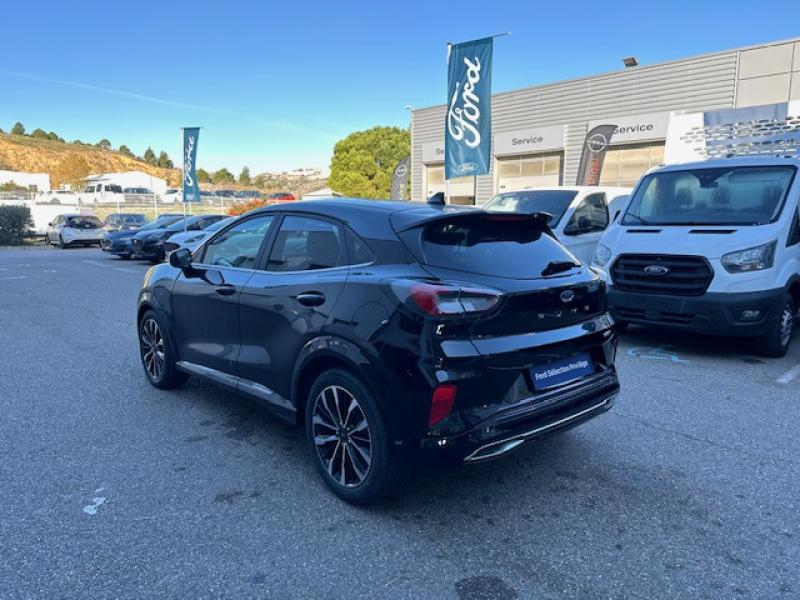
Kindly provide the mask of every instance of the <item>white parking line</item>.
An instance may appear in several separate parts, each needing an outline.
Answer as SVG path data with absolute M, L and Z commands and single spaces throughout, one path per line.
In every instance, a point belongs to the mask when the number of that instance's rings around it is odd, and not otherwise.
M 127 268 L 123 267 L 114 267 L 114 270 L 129 273 L 139 274 L 140 272 L 134 269 Z
M 780 384 L 787 384 L 789 383 L 800 374 L 800 365 L 795 366 L 787 371 L 780 377 L 776 381 Z
M 29 277 L 26 275 L 22 275 L 18 276 L 8 276 L 0 277 L 0 280 L 19 280 L 26 279 Z
M 111 265 L 92 260 L 84 260 L 86 259 L 82 260 L 83 263 L 88 264 L 99 267 L 106 268 L 110 267 Z

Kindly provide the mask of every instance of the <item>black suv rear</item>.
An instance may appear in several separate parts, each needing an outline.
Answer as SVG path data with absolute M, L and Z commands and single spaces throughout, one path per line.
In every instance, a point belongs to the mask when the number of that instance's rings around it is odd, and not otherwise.
M 540 216 L 492 214 L 480 210 L 386 202 L 337 199 L 253 211 L 219 232 L 191 256 L 185 249 L 172 253 L 169 264 L 151 268 L 140 294 L 138 320 L 142 361 L 151 384 L 164 388 L 180 385 L 190 373 L 199 375 L 253 397 L 291 421 L 305 424 L 311 455 L 322 477 L 334 492 L 350 502 L 367 502 L 389 491 L 410 454 L 431 452 L 458 462 L 475 462 L 497 457 L 531 440 L 576 425 L 608 409 L 619 388 L 614 366 L 616 339 L 606 308 L 604 284 L 555 240 Z

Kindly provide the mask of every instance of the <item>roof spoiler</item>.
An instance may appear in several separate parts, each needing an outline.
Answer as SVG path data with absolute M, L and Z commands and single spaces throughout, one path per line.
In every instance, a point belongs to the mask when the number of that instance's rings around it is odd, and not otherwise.
M 449 221 L 453 222 L 483 219 L 491 221 L 526 222 L 538 228 L 547 229 L 552 215 L 544 211 L 527 213 L 493 212 L 480 209 L 451 210 L 445 210 L 438 214 L 432 215 L 421 219 L 417 218 L 406 220 L 407 215 L 403 212 L 394 213 L 390 218 L 393 226 L 398 233 L 425 226 L 440 221 Z

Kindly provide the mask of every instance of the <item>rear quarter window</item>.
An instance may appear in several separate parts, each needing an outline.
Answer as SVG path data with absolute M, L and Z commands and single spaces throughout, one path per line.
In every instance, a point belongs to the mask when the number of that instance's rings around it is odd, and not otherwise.
M 474 218 L 440 221 L 401 234 L 402 238 L 418 256 L 423 264 L 466 272 L 519 279 L 539 278 L 551 262 L 576 261 L 575 257 L 543 228 L 527 219 L 511 219 L 507 217 L 478 215 Z

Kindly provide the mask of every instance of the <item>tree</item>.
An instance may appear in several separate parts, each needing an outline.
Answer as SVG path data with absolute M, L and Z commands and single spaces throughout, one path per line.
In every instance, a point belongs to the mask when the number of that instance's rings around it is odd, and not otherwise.
M 86 177 L 90 174 L 91 170 L 89 165 L 84 158 L 75 153 L 70 153 L 53 167 L 50 173 L 53 186 L 57 187 L 64 184 L 69 184 L 74 188 L 80 188 Z
M 248 167 L 244 166 L 239 176 L 239 183 L 243 185 L 251 185 L 251 180 L 250 171 Z
M 107 139 L 103 138 L 95 145 L 98 147 L 105 149 L 109 149 L 111 146 L 111 142 Z
M 204 169 L 200 168 L 196 170 L 196 175 L 198 182 L 207 183 L 211 183 L 212 179 L 211 175 Z
M 346 196 L 383 199 L 390 196 L 392 173 L 398 162 L 410 153 L 410 135 L 407 130 L 396 127 L 386 127 L 378 126 L 368 130 L 355 132 L 336 143 L 331 163 L 330 187 Z
M 25 128 L 22 123 L 18 122 L 12 127 L 11 134 L 18 135 L 25 135 Z
M 47 132 L 40 128 L 36 128 L 31 134 L 31 138 L 32 137 L 36 139 L 49 139 L 48 136 Z
M 53 131 L 51 131 L 47 134 L 47 138 L 53 141 L 57 141 L 63 143 L 66 141 Z
M 118 150 L 118 152 L 122 155 L 133 158 L 134 156 L 131 150 L 125 145 L 121 145 Z
M 143 158 L 146 163 L 151 165 L 155 165 L 157 161 L 156 160 L 156 156 L 152 148 L 148 146 L 144 154 Z
M 161 151 L 158 156 L 157 165 L 163 168 L 174 168 L 174 164 L 165 151 Z
M 231 183 L 235 181 L 235 177 L 227 168 L 222 168 L 213 173 L 213 183 Z
M 84 144 L 81 140 L 77 139 L 76 139 L 71 142 L 74 145 L 84 145 Z

